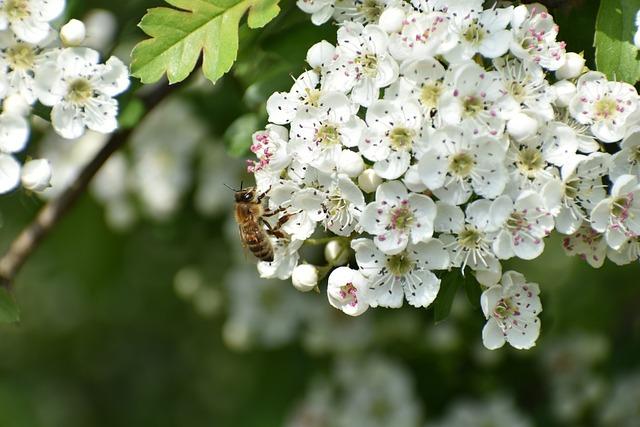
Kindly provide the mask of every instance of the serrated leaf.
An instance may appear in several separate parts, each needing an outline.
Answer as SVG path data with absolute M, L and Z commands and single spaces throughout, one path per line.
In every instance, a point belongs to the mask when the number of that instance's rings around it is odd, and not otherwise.
M 464 276 L 463 282 L 466 296 L 470 303 L 474 308 L 479 309 L 480 307 L 480 301 L 482 293 L 482 290 L 480 285 L 473 274 L 468 270 Z
M 19 321 L 19 311 L 14 299 L 10 292 L 4 287 L 0 287 L 0 323 L 14 323 Z
M 595 43 L 596 51 L 596 65 L 597 69 L 607 75 L 609 79 L 635 84 L 640 78 L 640 61 L 638 57 L 638 50 L 633 43 L 633 37 L 636 30 L 635 23 L 635 16 L 640 7 L 640 0 L 601 0 L 596 23 Z
M 462 279 L 457 271 L 450 271 L 442 278 L 439 292 L 435 301 L 434 302 L 434 321 L 437 323 L 445 319 L 449 314 L 458 288 Z
M 131 69 L 132 75 L 146 84 L 158 81 L 165 73 L 171 84 L 182 81 L 193 71 L 201 54 L 204 58 L 202 67 L 205 77 L 214 82 L 230 70 L 237 56 L 238 46 L 238 27 L 244 14 L 248 11 L 247 24 L 252 28 L 262 27 L 272 20 L 279 12 L 278 0 L 164 0 L 176 8 L 160 7 L 149 9 L 138 26 L 152 38 L 141 42 L 133 49 Z

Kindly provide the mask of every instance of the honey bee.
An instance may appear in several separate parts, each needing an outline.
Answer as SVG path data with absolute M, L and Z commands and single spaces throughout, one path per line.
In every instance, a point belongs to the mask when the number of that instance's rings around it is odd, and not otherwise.
M 248 247 L 255 257 L 262 261 L 271 262 L 274 260 L 274 250 L 270 235 L 280 238 L 285 238 L 286 234 L 279 228 L 289 219 L 289 215 L 285 215 L 278 220 L 276 226 L 272 227 L 265 219 L 265 217 L 274 215 L 282 211 L 281 209 L 270 211 L 263 206 L 262 201 L 267 192 L 258 195 L 255 187 L 250 187 L 243 189 L 235 190 L 235 217 L 239 227 L 240 235 L 243 246 Z

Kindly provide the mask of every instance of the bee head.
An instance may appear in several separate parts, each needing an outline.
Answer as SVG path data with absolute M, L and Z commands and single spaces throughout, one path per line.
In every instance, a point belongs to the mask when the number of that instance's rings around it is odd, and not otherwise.
M 238 203 L 246 203 L 250 202 L 254 200 L 256 195 L 256 191 L 255 187 L 247 187 L 249 188 L 241 189 L 235 192 L 235 201 Z

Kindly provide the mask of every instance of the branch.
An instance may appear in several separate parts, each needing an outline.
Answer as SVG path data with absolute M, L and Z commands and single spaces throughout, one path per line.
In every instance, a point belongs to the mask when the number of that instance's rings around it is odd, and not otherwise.
M 36 217 L 18 236 L 12 243 L 4 256 L 0 260 L 0 286 L 9 289 L 15 277 L 29 257 L 39 246 L 43 240 L 70 209 L 85 191 L 92 179 L 113 153 L 124 145 L 134 130 L 130 128 L 120 130 L 113 133 L 107 142 L 87 165 L 81 171 L 73 183 L 59 196 L 45 205 L 39 212 Z M 164 84 L 154 90 L 139 97 L 145 106 L 144 114 L 140 121 L 155 107 L 161 103 L 177 87 Z

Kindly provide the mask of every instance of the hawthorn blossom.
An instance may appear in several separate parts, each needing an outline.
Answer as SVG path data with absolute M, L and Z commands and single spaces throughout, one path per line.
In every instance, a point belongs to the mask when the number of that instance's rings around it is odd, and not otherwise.
M 351 316 L 358 316 L 365 312 L 369 307 L 368 303 L 364 300 L 363 293 L 368 283 L 364 276 L 358 270 L 354 270 L 348 267 L 338 267 L 329 275 L 327 289 L 327 296 L 330 304 L 336 308 Z
M 638 184 L 638 178 L 632 175 L 622 175 L 614 181 L 610 196 L 602 200 L 595 206 L 591 212 L 591 225 L 595 230 L 605 234 L 607 243 L 611 248 L 615 250 L 619 249 L 628 238 L 634 237 L 640 235 L 640 184 Z
M 462 127 L 446 127 L 434 133 L 430 138 L 430 145 L 423 155 L 418 164 L 418 173 L 424 184 L 445 202 L 458 205 L 466 202 L 474 192 L 479 195 L 488 198 L 495 198 L 501 194 L 507 181 L 507 174 L 503 162 L 505 154 L 506 144 L 501 140 L 488 136 L 477 136 L 471 131 Z
M 429 117 L 432 111 L 437 111 L 438 102 L 443 89 L 443 79 L 445 75 L 445 68 L 440 62 L 434 59 L 428 58 L 415 61 L 408 61 L 402 64 L 400 71 L 400 79 L 388 88 L 385 92 L 385 99 L 416 99 L 422 107 L 425 117 Z
M 302 74 L 295 80 L 294 84 L 289 92 L 276 92 L 271 95 L 267 101 L 266 109 L 269 115 L 269 121 L 273 123 L 283 125 L 291 122 L 295 117 L 299 110 L 305 107 L 314 108 L 318 108 L 322 97 L 324 93 L 319 87 L 320 79 L 319 75 L 314 71 L 307 71 Z
M 562 244 L 566 254 L 569 256 L 577 256 L 586 261 L 592 268 L 600 268 L 603 264 L 606 258 L 608 247 L 604 234 L 598 232 L 584 222 L 573 234 L 564 238 Z
M 38 43 L 45 39 L 49 34 L 51 28 L 49 23 L 62 14 L 65 6 L 65 0 L 0 0 L 0 31 L 10 28 L 20 39 L 28 43 Z
M 577 84 L 577 92 L 569 106 L 569 110 L 574 119 L 582 124 L 589 125 L 593 135 L 603 142 L 608 143 L 618 141 L 624 137 L 627 124 L 627 118 L 636 110 L 639 99 L 636 89 L 628 83 L 608 81 L 604 74 L 597 72 L 588 72 L 579 78 Z
M 539 294 L 539 286 L 535 283 L 527 283 L 523 275 L 514 271 L 507 271 L 502 277 L 501 283 L 484 291 L 481 297 L 481 306 L 487 322 L 482 332 L 484 346 L 491 350 L 501 348 L 506 341 L 513 347 L 519 349 L 527 349 L 534 346 L 540 331 L 540 321 L 538 316 L 542 309 Z
M 317 25 L 321 25 L 326 22 L 332 17 L 334 10 L 334 6 L 335 0 L 298 0 L 296 4 L 303 12 L 310 14 L 313 24 Z
M 288 152 L 287 146 L 288 138 L 288 130 L 282 126 L 274 125 L 267 125 L 265 130 L 254 133 L 252 137 L 253 142 L 249 150 L 256 155 L 257 160 L 247 160 L 247 171 L 255 175 L 257 191 L 261 193 L 266 191 L 280 179 L 280 173 L 291 163 L 291 157 Z
M 338 38 L 333 61 L 325 71 L 323 85 L 327 90 L 336 90 L 346 93 L 350 93 L 351 101 L 366 107 L 370 106 L 378 97 L 379 90 L 393 83 L 398 77 L 398 64 L 387 52 L 388 36 L 381 28 L 376 25 L 363 26 L 356 23 L 346 23 L 338 29 Z
M 448 18 L 446 14 L 441 12 L 424 13 L 414 12 L 407 15 L 399 32 L 390 35 L 389 46 L 389 50 L 393 57 L 400 61 L 411 59 L 418 60 L 433 57 L 443 52 L 444 43 L 448 36 Z
M 89 48 L 66 48 L 53 59 L 44 63 L 36 70 L 35 79 L 36 94 L 42 104 L 52 107 L 51 118 L 54 129 L 64 138 L 71 139 L 80 137 L 87 128 L 103 133 L 109 133 L 117 129 L 117 118 L 118 104 L 114 98 L 128 88 L 129 82 L 127 67 L 116 57 L 112 57 L 104 64 L 99 64 L 99 53 Z
M 393 101 L 385 100 L 379 100 L 367 109 L 366 120 L 368 128 L 364 131 L 358 147 L 363 156 L 374 162 L 374 170 L 380 177 L 391 180 L 398 178 L 405 173 L 410 164 L 412 156 L 419 149 L 418 144 L 422 122 L 422 111 L 416 102 L 397 100 Z
M 356 253 L 356 258 L 361 274 L 367 279 L 368 283 L 364 289 L 365 300 L 372 307 L 392 307 L 396 308 L 402 306 L 404 298 L 411 305 L 415 307 L 428 307 L 435 299 L 440 287 L 440 279 L 430 270 L 439 269 L 445 269 L 449 267 L 449 256 L 442 243 L 436 239 L 431 239 L 415 244 L 409 244 L 406 249 L 393 255 L 389 255 L 380 251 L 375 243 L 368 239 L 356 239 L 350 244 Z
M 614 154 L 611 158 L 611 163 L 609 171 L 610 179 L 615 180 L 621 176 L 626 174 L 635 176 L 640 178 L 640 128 L 623 139 L 620 145 L 621 150 Z
M 514 201 L 508 196 L 504 195 L 493 201 L 490 210 L 492 225 L 499 230 L 493 244 L 493 250 L 499 259 L 508 259 L 514 256 L 528 260 L 536 258 L 541 254 L 544 248 L 544 238 L 550 234 L 554 227 L 554 219 L 548 209 L 547 204 L 541 195 L 532 191 L 525 191 Z
M 415 244 L 421 241 L 425 241 L 433 235 L 433 224 L 436 214 L 436 205 L 428 196 L 413 193 L 409 194 L 404 185 L 397 181 L 391 181 L 380 185 L 376 191 L 376 200 L 366 206 L 360 218 L 360 224 L 365 231 L 373 235 L 376 247 L 386 254 L 393 255 L 403 252 L 409 243 Z

